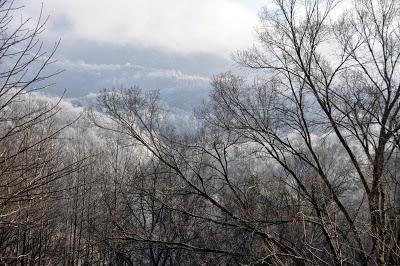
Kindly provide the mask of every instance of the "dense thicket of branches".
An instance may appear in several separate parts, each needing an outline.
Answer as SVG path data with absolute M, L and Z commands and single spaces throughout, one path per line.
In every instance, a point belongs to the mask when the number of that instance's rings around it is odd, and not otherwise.
M 236 54 L 236 61 L 254 74 L 251 80 L 229 72 L 214 77 L 209 101 L 195 112 L 192 131 L 185 131 L 163 105 L 155 92 L 142 91 L 136 87 L 124 90 L 105 90 L 99 97 L 98 108 L 75 120 L 77 114 L 64 101 L 47 98 L 37 93 L 50 75 L 43 74 L 54 53 L 43 53 L 38 39 L 44 24 L 39 20 L 32 30 L 25 21 L 15 26 L 13 15 L 15 8 L 11 1 L 0 0 L 0 264 L 23 265 L 324 265 L 400 265 L 400 193 L 399 189 L 400 77 L 400 2 L 396 0 L 360 0 L 348 1 L 326 0 L 276 0 L 262 14 L 262 24 L 257 32 L 259 41 L 255 47 Z
M 43 30 L 44 22 L 41 16 L 32 27 L 28 27 L 30 19 L 19 21 L 14 17 L 18 8 L 10 1 L 1 0 L 0 5 L 0 151 L 0 263 L 14 262 L 20 259 L 29 263 L 36 263 L 41 261 L 44 250 L 56 248 L 48 245 L 56 229 L 53 225 L 51 216 L 55 214 L 55 207 L 52 203 L 52 195 L 57 189 L 57 181 L 73 171 L 74 163 L 66 163 L 57 151 L 61 146 L 54 139 L 66 125 L 56 125 L 56 116 L 59 111 L 58 104 L 35 101 L 30 94 L 45 87 L 44 80 L 58 73 L 46 74 L 46 67 L 52 63 L 51 58 L 55 49 L 49 53 L 42 51 L 42 45 L 38 37 Z

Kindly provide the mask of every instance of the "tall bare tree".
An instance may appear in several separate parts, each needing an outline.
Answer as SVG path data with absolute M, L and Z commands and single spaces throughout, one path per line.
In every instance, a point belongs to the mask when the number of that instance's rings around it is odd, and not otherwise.
M 273 75 L 266 90 L 258 88 L 258 94 L 269 95 L 263 100 L 249 100 L 256 103 L 255 111 L 251 111 L 248 107 L 235 113 L 255 124 L 257 131 L 261 133 L 256 139 L 264 144 L 267 152 L 289 171 L 294 170 L 285 162 L 288 155 L 301 161 L 310 167 L 329 193 L 336 213 L 341 220 L 340 230 L 345 229 L 351 232 L 350 244 L 360 263 L 390 264 L 399 262 L 399 209 L 396 192 L 392 188 L 397 186 L 398 180 L 395 169 L 388 167 L 398 152 L 398 145 L 400 97 L 398 60 L 400 55 L 399 44 L 399 5 L 398 1 L 363 0 L 352 2 L 351 9 L 342 13 L 340 5 L 349 3 L 338 1 L 275 1 L 276 9 L 266 14 L 263 26 L 258 35 L 262 47 L 239 53 L 237 59 L 242 65 L 255 69 L 262 69 Z M 331 166 L 325 164 L 326 156 L 320 154 L 319 147 L 329 139 L 337 144 L 353 167 L 347 173 L 345 186 L 340 188 Z M 318 219 L 324 230 L 335 262 L 339 264 L 350 259 L 343 251 L 344 241 L 334 242 L 334 235 L 327 227 L 336 225 L 332 221 L 332 210 L 323 210 Z M 235 86 L 243 87 L 235 77 L 224 76 L 215 81 L 223 99 L 226 91 L 235 107 L 242 107 L 246 103 L 236 97 Z M 300 179 L 290 173 L 308 198 L 310 191 Z M 349 199 L 351 186 L 356 186 L 358 198 Z M 287 136 L 292 131 L 296 136 L 296 141 Z M 342 158 L 332 158 L 328 160 L 340 161 Z M 223 89 L 227 84 L 231 89 Z

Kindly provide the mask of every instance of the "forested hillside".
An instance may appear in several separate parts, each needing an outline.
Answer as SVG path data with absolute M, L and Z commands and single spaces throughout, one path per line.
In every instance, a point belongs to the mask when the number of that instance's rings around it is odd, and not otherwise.
M 20 7 L 10 0 L 0 0 L 0 265 L 400 265 L 400 71 L 400 2 L 396 0 L 361 0 L 347 1 L 325 0 L 270 0 L 261 14 L 261 23 L 256 32 L 258 42 L 249 49 L 235 53 L 234 61 L 246 74 L 231 72 L 214 75 L 208 100 L 196 108 L 188 121 L 161 100 L 158 92 L 136 87 L 99 90 L 96 104 L 79 108 L 63 97 L 47 96 L 42 91 L 52 85 L 52 76 L 63 75 L 62 71 L 50 71 L 59 42 L 50 50 L 40 41 L 47 21 L 44 15 L 33 19 L 22 20 L 16 15 Z

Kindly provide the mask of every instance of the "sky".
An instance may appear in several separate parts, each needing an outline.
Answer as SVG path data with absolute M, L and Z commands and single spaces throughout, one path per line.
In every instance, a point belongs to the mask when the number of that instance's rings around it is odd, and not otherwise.
M 269 0 L 95 0 L 17 0 L 17 4 L 24 5 L 22 16 L 37 18 L 43 3 L 43 13 L 50 16 L 42 38 L 45 43 L 53 43 L 61 38 L 61 44 L 56 55 L 57 62 L 56 67 L 65 69 L 64 73 L 58 76 L 53 91 L 54 95 L 67 89 L 67 96 L 73 98 L 81 98 L 105 88 L 139 85 L 145 89 L 157 89 L 171 105 L 178 108 L 189 109 L 207 95 L 212 75 L 234 68 L 236 64 L 230 59 L 233 52 L 253 46 L 255 38 L 254 30 L 258 22 L 258 12 Z

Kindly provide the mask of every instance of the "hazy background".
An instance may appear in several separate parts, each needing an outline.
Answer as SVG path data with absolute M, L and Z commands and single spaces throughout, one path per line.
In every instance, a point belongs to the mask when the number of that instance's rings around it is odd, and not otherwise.
M 162 96 L 171 107 L 189 111 L 206 97 L 210 86 L 209 81 L 213 74 L 231 69 L 235 66 L 231 59 L 231 53 L 251 46 L 254 39 L 254 29 L 258 22 L 259 9 L 269 1 L 257 0 L 204 0 L 200 1 L 188 0 L 115 0 L 111 1 L 101 0 L 17 0 L 18 4 L 26 6 L 20 16 L 37 18 L 43 3 L 43 14 L 50 17 L 42 38 L 46 44 L 52 44 L 61 38 L 61 44 L 56 55 L 57 63 L 53 67 L 67 70 L 55 79 L 56 85 L 52 87 L 51 94 L 61 94 L 66 88 L 68 97 L 79 104 L 94 99 L 94 93 L 105 88 L 138 85 L 144 89 L 159 89 Z

